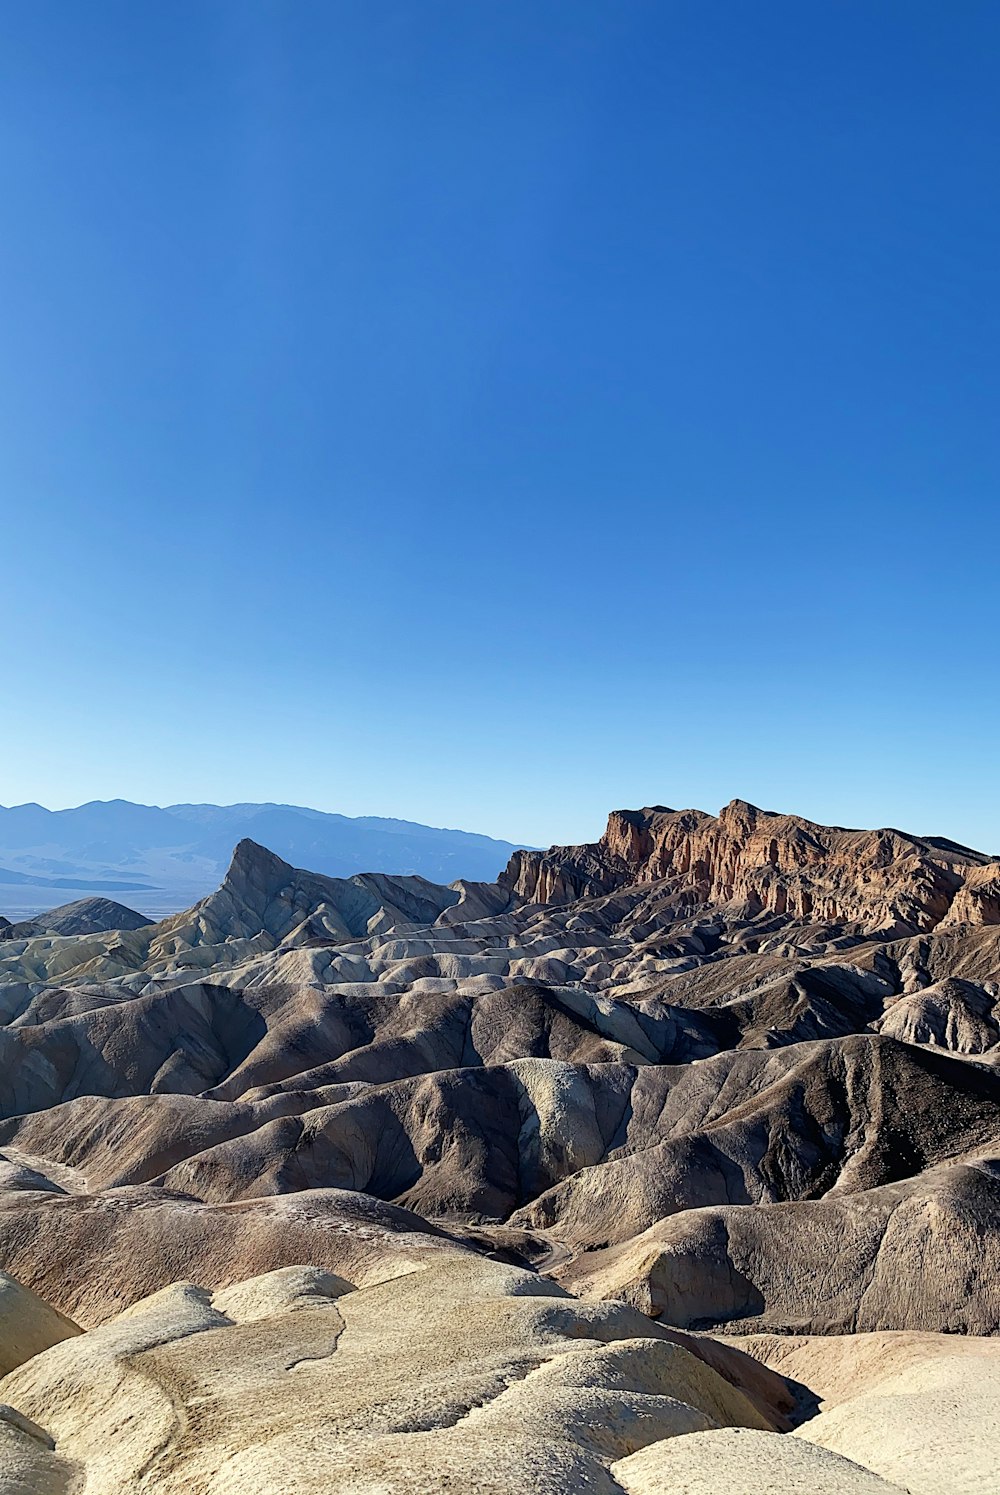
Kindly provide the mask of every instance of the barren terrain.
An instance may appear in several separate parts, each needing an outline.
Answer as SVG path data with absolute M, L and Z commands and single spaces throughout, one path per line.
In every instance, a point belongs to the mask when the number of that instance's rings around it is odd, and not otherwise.
M 253 841 L 240 842 L 221 888 L 185 912 L 151 925 L 108 899 L 90 899 L 0 931 L 0 1403 L 0 1495 L 438 1490 L 659 1492 L 993 1492 L 1000 1349 L 1000 862 L 942 839 L 824 827 L 734 801 L 718 815 L 658 808 L 613 813 L 599 843 L 516 853 L 496 884 L 367 874 L 342 879 L 297 870 Z

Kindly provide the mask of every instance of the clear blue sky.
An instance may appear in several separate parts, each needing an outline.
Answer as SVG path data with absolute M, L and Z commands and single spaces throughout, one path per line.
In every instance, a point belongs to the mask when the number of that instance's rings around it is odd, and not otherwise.
M 541 843 L 594 836 L 611 807 L 657 802 L 714 809 L 733 796 L 844 823 L 896 824 L 1000 849 L 998 656 L 1000 7 L 991 0 L 676 0 L 452 0 L 169 0 L 3 0 L 0 4 L 0 573 L 4 641 L 0 801 L 282 799 L 350 813 L 388 813 Z

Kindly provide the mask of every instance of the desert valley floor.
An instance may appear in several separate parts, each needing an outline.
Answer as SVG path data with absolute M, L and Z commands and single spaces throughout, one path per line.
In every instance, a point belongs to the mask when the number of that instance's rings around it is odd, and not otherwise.
M 251 841 L 240 842 L 221 888 L 191 909 L 152 925 L 103 899 L 0 927 L 0 1495 L 303 1495 L 437 1491 L 682 1495 L 996 1494 L 1000 1469 L 1000 862 L 943 839 L 824 827 L 734 801 L 718 815 L 659 808 L 614 813 L 595 845 L 516 852 L 498 882 L 444 885 L 376 873 L 338 879 L 296 870 Z

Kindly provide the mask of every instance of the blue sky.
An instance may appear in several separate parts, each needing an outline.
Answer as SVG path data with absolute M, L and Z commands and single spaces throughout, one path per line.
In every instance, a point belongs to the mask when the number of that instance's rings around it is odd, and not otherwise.
M 593 837 L 610 808 L 654 802 L 714 809 L 733 796 L 842 823 L 900 825 L 999 849 L 997 612 L 1000 346 L 997 287 L 1000 9 L 993 2 L 568 0 L 403 2 L 2 0 L 0 62 L 0 560 L 6 705 L 0 745 L 0 800 L 286 800 L 349 813 L 392 814 L 540 843 Z

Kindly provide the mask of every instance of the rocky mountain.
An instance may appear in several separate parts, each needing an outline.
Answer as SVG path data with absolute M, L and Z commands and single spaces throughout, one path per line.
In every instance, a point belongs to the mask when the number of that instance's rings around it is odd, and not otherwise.
M 1000 1345 L 1000 863 L 943 839 L 825 827 L 734 801 L 718 815 L 658 808 L 613 813 L 598 843 L 514 853 L 496 882 L 303 871 L 251 839 L 240 840 L 219 888 L 187 910 L 150 925 L 93 907 L 5 930 L 0 958 L 0 1266 L 13 1281 L 0 1298 L 27 1326 L 0 1390 L 0 1453 L 28 1490 L 257 1492 L 462 1489 L 493 1491 L 986 1491 L 992 1487 Z
M 770 912 L 801 924 L 838 925 L 850 933 L 907 934 L 955 924 L 1000 923 L 1000 860 L 944 840 L 911 837 L 894 830 L 858 831 L 820 826 L 793 816 L 764 811 L 735 799 L 716 817 L 696 811 L 677 812 L 661 807 L 611 814 L 604 837 L 595 845 L 516 853 L 500 881 L 528 901 L 552 904 L 592 897 L 621 887 L 654 883 L 675 897 L 679 906 L 723 905 L 740 908 L 750 919 Z
M 74 901 L 44 912 L 31 919 L 14 923 L 0 916 L 0 939 L 20 939 L 42 935 L 71 935 L 103 933 L 118 930 L 136 930 L 153 923 L 148 917 L 112 900 L 95 896 Z
M 145 916 L 161 917 L 189 905 L 216 885 L 225 872 L 234 843 L 249 836 L 295 863 L 328 875 L 343 877 L 375 869 L 447 882 L 459 877 L 493 879 L 500 872 L 515 848 L 509 843 L 466 832 L 433 828 L 412 822 L 372 817 L 351 818 L 295 806 L 269 804 L 145 806 L 120 800 L 90 803 L 54 813 L 35 803 L 0 809 L 0 909 L 13 923 L 34 917 L 68 891 L 77 899 L 122 892 Z

